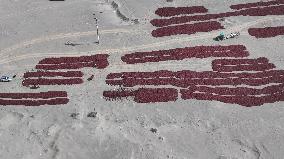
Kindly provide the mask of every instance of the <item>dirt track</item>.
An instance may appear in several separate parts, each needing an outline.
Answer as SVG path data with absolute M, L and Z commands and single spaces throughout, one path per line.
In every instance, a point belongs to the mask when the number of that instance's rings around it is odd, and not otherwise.
M 14 56 L 12 59 L 7 56 L 11 56 L 11 51 L 22 48 L 26 46 L 45 42 L 57 39 L 84 36 L 95 35 L 97 31 L 89 31 L 85 32 L 70 33 L 64 34 L 54 35 L 47 37 L 34 39 L 30 41 L 24 42 L 5 49 L 0 52 L 0 55 L 4 55 L 0 61 L 0 64 L 4 64 L 13 62 L 19 60 L 21 60 L 32 57 L 44 57 L 55 56 L 53 57 L 67 56 L 86 55 L 90 53 L 90 51 L 86 52 L 63 53 L 65 54 L 59 53 L 47 53 L 27 54 L 18 56 Z M 102 52 L 112 54 L 110 53 L 125 52 L 129 52 L 137 50 L 149 48 L 182 42 L 211 38 L 215 37 L 220 31 L 214 31 L 209 33 L 204 33 L 201 35 L 195 35 L 187 37 L 177 38 L 169 40 L 165 40 L 161 42 L 151 43 L 153 44 L 147 44 L 136 46 L 125 48 L 109 49 L 92 51 L 95 52 Z M 224 29 L 221 31 L 227 32 L 241 32 L 242 35 L 247 33 L 246 29 L 259 23 L 275 20 L 284 19 L 284 16 L 277 16 L 275 17 L 267 17 L 259 19 L 255 21 L 248 22 L 243 24 Z M 131 30 L 133 29 L 112 29 L 108 30 L 101 30 L 101 34 L 124 33 L 139 33 L 146 31 L 143 29 Z

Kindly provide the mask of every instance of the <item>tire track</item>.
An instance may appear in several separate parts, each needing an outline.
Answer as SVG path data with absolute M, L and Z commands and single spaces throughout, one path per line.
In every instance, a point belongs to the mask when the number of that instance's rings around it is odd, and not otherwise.
M 61 39 L 66 38 L 76 37 L 85 36 L 96 35 L 97 33 L 97 31 L 87 31 L 85 32 L 66 33 L 65 33 L 54 35 L 46 36 L 39 38 L 34 39 L 29 41 L 23 42 L 19 44 L 14 45 L 8 48 L 1 50 L 0 51 L 0 56 L 5 57 L 9 56 L 8 55 L 4 56 L 3 55 L 17 49 L 23 48 L 30 45 L 41 43 L 53 40 Z M 143 29 L 134 29 L 129 28 L 125 29 L 117 29 L 101 30 L 100 33 L 101 34 L 121 33 L 135 33 L 144 32 Z
M 82 56 L 91 54 L 96 52 L 113 53 L 131 52 L 132 51 L 139 50 L 161 46 L 172 44 L 176 43 L 189 41 L 206 39 L 215 37 L 220 31 L 221 30 L 217 31 L 214 31 L 209 33 L 205 33 L 201 35 L 189 36 L 191 37 L 176 38 L 168 40 L 158 42 L 154 43 L 141 45 L 130 47 L 125 48 L 107 49 L 91 51 L 82 52 L 64 53 L 43 53 L 29 54 L 17 56 L 10 60 L 6 57 L 2 58 L 2 60 L 0 60 L 0 64 L 5 64 L 20 60 L 21 60 L 33 57 L 47 57 L 51 56 L 55 57 L 66 56 Z M 255 21 L 249 22 L 226 29 L 224 31 L 228 32 L 232 32 L 241 31 L 244 29 L 262 22 L 281 19 L 284 19 L 284 16 L 279 16 L 275 17 L 266 17 Z M 82 36 L 89 35 L 94 33 L 94 31 L 89 31 L 91 32 L 85 32 L 71 33 L 60 35 L 55 36 L 47 38 L 33 40 L 33 42 L 39 43 L 39 42 L 47 40 L 60 38 L 71 37 Z M 128 32 L 132 32 L 135 30 L 116 29 L 112 29 L 114 30 L 105 30 L 105 33 L 116 33 L 117 31 Z M 26 42 L 25 45 L 27 44 Z

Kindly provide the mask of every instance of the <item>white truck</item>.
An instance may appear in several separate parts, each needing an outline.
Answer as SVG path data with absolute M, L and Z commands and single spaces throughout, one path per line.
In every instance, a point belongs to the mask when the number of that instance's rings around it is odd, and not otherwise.
M 7 76 L 3 76 L 0 78 L 0 82 L 8 82 L 12 81 L 12 78 L 11 78 Z

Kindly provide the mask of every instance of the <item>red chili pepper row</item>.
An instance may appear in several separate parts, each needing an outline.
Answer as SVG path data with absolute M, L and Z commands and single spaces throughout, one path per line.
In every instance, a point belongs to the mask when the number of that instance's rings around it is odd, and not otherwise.
M 249 54 L 245 47 L 242 45 L 234 45 L 222 46 L 216 45 L 218 46 L 200 46 L 192 47 L 178 48 L 166 50 L 162 50 L 147 52 L 137 52 L 129 54 L 127 54 L 121 57 L 122 61 L 126 62 L 128 64 L 142 63 L 151 62 L 155 62 L 173 60 L 182 60 L 188 58 L 198 58 L 219 57 L 247 57 Z
M 16 99 L 31 98 L 35 99 L 40 98 L 46 99 L 50 98 L 63 97 L 67 97 L 67 92 L 65 91 L 49 91 L 47 92 L 31 93 L 0 93 L 0 98 L 7 98 Z
M 40 78 L 38 79 L 26 79 L 22 81 L 22 85 L 25 86 L 42 85 L 70 85 L 79 84 L 83 83 L 83 80 L 80 78 L 61 79 L 50 79 Z
M 276 26 L 278 27 L 273 27 L 257 28 L 250 28 L 249 27 L 248 32 L 251 36 L 255 36 L 257 38 L 266 38 L 278 36 L 280 35 L 284 35 L 284 26 Z
M 111 99 L 116 99 L 124 97 L 134 96 L 134 101 L 138 103 L 148 103 L 163 102 L 176 101 L 178 98 L 178 90 L 173 88 L 139 88 L 139 89 L 134 91 L 124 90 L 106 91 L 103 92 L 104 97 Z
M 229 12 L 214 14 L 206 14 L 200 15 L 186 16 L 174 17 L 166 19 L 154 19 L 150 21 L 153 26 L 160 27 L 176 24 L 187 23 L 187 22 L 198 21 L 204 21 L 208 20 L 221 18 L 235 16 L 258 16 L 277 15 L 284 15 L 284 5 L 279 5 L 281 6 L 271 6 L 260 8 L 250 8 L 242 10 L 237 11 Z
M 185 24 L 172 26 L 162 27 L 152 31 L 152 33 L 151 33 L 153 37 L 161 37 L 174 35 L 187 34 L 189 35 L 194 34 L 198 32 L 207 32 L 215 30 L 224 29 L 224 27 L 219 22 L 215 21 L 210 21 L 206 22 L 200 22 L 192 24 Z
M 28 72 L 24 73 L 24 78 L 37 77 L 55 77 L 59 76 L 64 77 L 83 77 L 83 72 L 79 71 L 72 71 L 60 72 L 56 72 L 42 71 L 38 71 L 36 72 Z
M 230 8 L 233 9 L 239 10 L 241 9 L 248 8 L 257 7 L 261 7 L 275 5 L 279 5 L 284 4 L 284 1 L 282 0 L 275 0 L 275 1 L 259 2 L 249 3 L 241 4 L 231 5 Z
M 159 8 L 155 11 L 155 15 L 156 14 L 162 17 L 176 16 L 177 15 L 186 14 L 203 13 L 204 13 L 208 12 L 208 8 L 207 10 L 204 6 L 192 6 L 188 7 L 167 7 Z
M 50 105 L 57 105 L 66 104 L 70 101 L 69 100 L 68 98 L 56 98 L 54 99 L 42 100 L 36 99 L 38 100 L 6 100 L 0 99 L 0 105 L 6 106 L 9 105 L 16 105 L 33 106 Z

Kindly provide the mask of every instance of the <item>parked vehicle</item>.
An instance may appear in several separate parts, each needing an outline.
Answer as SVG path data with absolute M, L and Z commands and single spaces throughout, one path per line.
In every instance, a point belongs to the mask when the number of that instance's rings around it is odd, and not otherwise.
M 240 33 L 238 32 L 233 32 L 235 33 L 231 33 L 226 35 L 223 33 L 222 33 L 218 36 L 214 38 L 213 39 L 213 40 L 218 41 L 222 41 L 227 39 L 234 38 L 240 35 Z
M 0 82 L 9 82 L 13 80 L 9 77 L 7 76 L 3 76 L 0 78 Z
M 41 88 L 39 86 L 35 85 L 34 85 L 29 88 L 31 89 L 36 89 Z
M 94 76 L 95 75 L 91 75 L 87 80 L 89 81 L 93 80 Z

